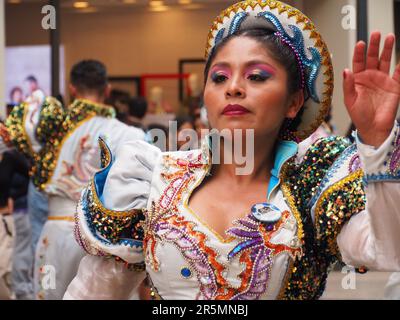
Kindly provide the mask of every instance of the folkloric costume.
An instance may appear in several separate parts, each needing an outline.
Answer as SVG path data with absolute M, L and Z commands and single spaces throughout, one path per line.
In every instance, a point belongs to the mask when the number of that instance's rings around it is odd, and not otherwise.
M 207 58 L 221 40 L 241 29 L 262 28 L 270 29 L 292 49 L 298 60 L 306 99 L 300 125 L 296 129 L 287 124 L 285 135 L 278 144 L 274 165 L 265 203 L 255 204 L 226 232 L 230 239 L 224 239 L 203 222 L 188 205 L 191 194 L 210 171 L 212 158 L 208 138 L 204 141 L 201 150 L 163 153 L 154 147 L 142 142 L 130 143 L 119 149 L 114 158 L 103 143 L 103 169 L 95 175 L 89 186 L 82 194 L 76 217 L 76 236 L 79 243 L 90 255 L 82 259 L 78 273 L 66 292 L 65 299 L 98 299 L 126 298 L 141 282 L 147 273 L 152 283 L 152 297 L 167 299 L 318 299 L 324 291 L 328 272 L 333 263 L 340 260 L 359 269 L 400 270 L 400 249 L 399 244 L 400 215 L 398 201 L 400 190 L 400 128 L 396 122 L 390 135 L 380 148 L 376 149 L 360 142 L 351 145 L 345 138 L 331 137 L 321 139 L 302 152 L 298 152 L 298 144 L 319 127 L 330 107 L 333 90 L 333 70 L 328 49 L 312 22 L 298 10 L 278 1 L 241 1 L 224 11 L 213 24 L 207 43 Z
M 3 300 L 15 298 L 12 289 L 12 259 L 14 240 L 14 235 L 15 233 L 13 219 L 11 212 L 7 214 L 0 214 L 0 253 L 1 251 L 0 260 L 0 300 Z M 9 142 L 10 144 L 10 138 L 7 129 L 0 122 L 0 163 L 2 162 L 4 153 L 10 149 Z M 0 209 L 8 205 L 8 197 L 5 196 L 6 192 L 3 185 L 3 176 L 2 167 L 0 164 Z
M 11 139 L 5 126 L 0 122 L 0 208 L 7 207 L 9 197 L 13 200 L 12 212 L 8 212 L 9 216 L 0 216 L 3 220 L 3 226 L 0 222 L 0 230 L 3 229 L 3 236 L 5 230 L 6 239 L 1 240 L 2 246 L 0 264 L 9 257 L 5 248 L 8 241 L 10 246 L 9 248 L 12 255 L 12 289 L 16 299 L 33 299 L 33 282 L 32 278 L 33 252 L 31 245 L 31 228 L 27 211 L 27 193 L 29 180 L 28 175 L 29 167 L 25 157 L 20 153 L 9 145 L 11 143 Z
M 97 141 L 101 135 L 115 152 L 120 144 L 138 139 L 144 139 L 144 132 L 136 128 L 129 127 L 115 119 L 115 112 L 113 108 L 108 106 L 81 99 L 76 100 L 65 110 L 58 101 L 50 97 L 44 98 L 40 100 L 32 100 L 15 107 L 7 120 L 8 131 L 19 150 L 29 156 L 32 160 L 31 178 L 38 189 L 49 195 L 49 217 L 43 229 L 36 252 L 34 278 L 35 276 L 35 291 L 38 298 L 51 299 L 61 299 L 68 285 L 76 274 L 81 259 L 84 255 L 84 251 L 78 246 L 74 238 L 74 213 L 82 190 L 87 184 L 90 178 L 100 167 L 100 154 Z

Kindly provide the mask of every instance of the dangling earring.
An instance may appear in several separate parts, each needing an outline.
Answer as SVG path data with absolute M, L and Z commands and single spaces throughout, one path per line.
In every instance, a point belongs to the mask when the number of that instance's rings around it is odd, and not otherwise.
M 285 119 L 282 125 L 279 135 L 279 139 L 282 140 L 289 141 L 287 140 L 295 141 L 296 139 L 293 133 L 292 128 L 292 124 L 294 120 L 293 118 L 285 118 Z

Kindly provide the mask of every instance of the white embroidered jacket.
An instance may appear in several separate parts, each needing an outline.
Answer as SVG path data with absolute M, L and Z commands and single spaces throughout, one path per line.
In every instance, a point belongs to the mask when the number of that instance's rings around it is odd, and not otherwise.
M 399 126 L 397 122 L 386 142 L 377 150 L 358 141 L 352 145 L 342 138 L 335 137 L 325 138 L 310 146 L 305 154 L 299 154 L 297 144 L 286 141 L 279 146 L 265 204 L 256 204 L 226 232 L 230 240 L 221 239 L 188 205 L 190 195 L 203 180 L 210 168 L 210 155 L 207 142 L 201 150 L 163 153 L 156 148 L 140 141 L 125 144 L 113 158 L 104 145 L 104 169 L 97 174 L 82 194 L 76 217 L 76 237 L 81 246 L 90 254 L 82 260 L 78 273 L 66 292 L 65 299 L 124 299 L 138 287 L 147 274 L 151 280 L 154 298 L 176 299 L 316 299 L 323 293 L 329 266 L 338 259 L 356 268 L 392 271 L 400 271 L 400 183 L 400 143 Z

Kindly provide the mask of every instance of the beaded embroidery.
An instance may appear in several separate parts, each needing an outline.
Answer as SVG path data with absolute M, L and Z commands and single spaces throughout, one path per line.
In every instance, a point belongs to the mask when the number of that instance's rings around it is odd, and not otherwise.
M 98 160 L 98 148 L 90 144 L 90 135 L 86 135 L 80 139 L 79 146 L 74 155 L 74 160 L 72 163 L 65 161 L 62 162 L 62 169 L 61 176 L 53 182 L 57 189 L 71 199 L 78 201 L 82 190 L 90 179 L 99 169 L 97 164 Z M 86 161 L 81 158 L 85 155 L 87 157 Z
M 217 261 L 218 251 L 206 245 L 207 237 L 204 233 L 196 230 L 196 223 L 187 220 L 180 214 L 178 208 L 182 201 L 183 193 L 192 191 L 195 181 L 195 173 L 197 169 L 207 173 L 209 164 L 209 156 L 204 152 L 198 155 L 189 153 L 185 159 L 177 159 L 169 155 L 164 156 L 164 170 L 161 174 L 167 185 L 158 202 L 153 202 L 150 210 L 145 213 L 146 219 L 144 223 L 145 237 L 143 245 L 145 251 L 146 263 L 156 272 L 160 270 L 160 263 L 157 259 L 155 249 L 158 242 L 168 242 L 176 246 L 196 276 L 200 287 L 200 293 L 199 298 L 206 299 L 226 300 L 259 299 L 266 291 L 274 257 L 285 252 L 293 258 L 301 255 L 301 243 L 294 238 L 290 246 L 279 244 L 272 244 L 270 240 L 281 228 L 285 228 L 291 220 L 291 225 L 295 225 L 296 221 L 289 212 L 283 212 L 282 220 L 278 222 L 271 228 L 255 220 L 251 214 L 246 218 L 236 221 L 236 226 L 226 232 L 240 241 L 228 255 L 228 261 L 239 255 L 239 262 L 245 265 L 245 269 L 239 274 L 240 284 L 237 288 L 232 287 L 225 278 L 227 266 Z
M 1 122 L 0 124 L 0 137 L 3 141 L 3 142 L 6 146 L 10 146 L 11 142 L 11 137 L 6 127 Z
M 270 22 L 276 27 L 277 31 L 275 34 L 285 43 L 291 47 L 294 52 L 299 63 L 299 67 L 301 71 L 303 84 L 304 87 L 304 71 L 306 71 L 306 84 L 307 90 L 312 99 L 317 102 L 320 102 L 319 98 L 316 92 L 315 82 L 320 69 L 321 61 L 321 55 L 317 49 L 313 47 L 307 48 L 311 55 L 311 59 L 308 58 L 304 48 L 304 41 L 302 32 L 297 26 L 289 25 L 289 27 L 293 33 L 293 37 L 289 36 L 277 17 L 270 12 L 261 12 L 258 16 L 263 18 Z
M 349 168 L 349 173 L 353 173 L 360 169 L 361 169 L 361 162 L 360 157 L 357 153 L 356 155 L 354 155 L 350 161 Z
M 295 261 L 288 269 L 289 275 L 279 297 L 281 299 L 318 299 L 322 294 L 325 288 L 327 275 L 332 264 L 339 259 L 336 242 L 336 238 L 344 224 L 354 215 L 365 209 L 365 197 L 362 180 L 362 171 L 358 171 L 329 187 L 319 198 L 315 212 L 315 224 L 312 220 L 309 203 L 312 196 L 314 196 L 324 177 L 328 173 L 331 166 L 348 146 L 348 141 L 342 138 L 331 137 L 320 140 L 309 149 L 303 161 L 299 166 L 289 163 L 284 166 L 281 177 L 283 182 L 281 190 L 286 190 L 285 196 L 296 198 L 295 205 L 300 213 L 300 217 L 304 230 L 303 256 Z
M 66 112 L 60 102 L 58 102 L 55 98 L 51 97 L 47 97 L 44 102 L 40 112 L 39 119 L 35 134 L 37 139 L 42 145 L 46 145 L 49 138 L 56 138 L 57 134 L 59 134 L 60 127 L 65 119 Z
M 319 183 L 317 188 L 312 191 L 314 191 L 313 196 L 310 201 L 308 206 L 312 208 L 322 193 L 330 182 L 330 181 L 337 172 L 350 157 L 353 157 L 350 161 L 349 168 L 349 172 L 352 173 L 350 170 L 358 170 L 357 164 L 361 164 L 356 160 L 359 159 L 359 155 L 355 152 L 357 152 L 357 147 L 354 143 L 351 146 L 347 147 L 333 163 L 329 168 L 326 173 L 324 172 L 325 175 L 322 181 Z M 325 142 L 329 140 L 334 141 L 341 141 L 341 147 L 346 147 L 350 142 L 343 138 L 333 137 L 325 138 Z
M 93 116 L 112 117 L 116 116 L 113 108 L 108 106 L 97 104 L 84 100 L 76 100 L 66 112 L 63 120 L 56 131 L 48 131 L 48 133 L 43 132 L 44 128 L 47 128 L 47 120 L 41 120 L 38 129 L 38 137 L 46 137 L 46 144 L 39 153 L 38 156 L 40 160 L 35 162 L 35 164 L 32 169 L 33 181 L 36 187 L 42 190 L 46 187 L 46 185 L 51 178 L 56 167 L 60 151 L 66 139 L 81 125 L 86 121 L 90 120 Z
M 121 245 L 133 247 L 141 247 L 144 236 L 142 224 L 144 219 L 143 210 L 139 209 L 135 209 L 124 211 L 116 211 L 105 208 L 98 197 L 98 192 L 96 188 L 95 181 L 91 180 L 88 187 L 85 189 L 79 204 L 81 207 L 87 223 L 92 235 L 101 243 L 107 245 Z M 75 237 L 79 245 L 89 254 L 103 256 L 110 256 L 87 241 L 81 233 L 79 229 L 79 218 L 77 212 L 75 218 L 76 222 L 74 231 Z M 112 163 L 112 158 L 111 153 L 104 141 L 100 137 L 99 142 L 101 151 L 101 155 L 103 171 L 109 169 Z M 127 267 L 136 271 L 143 271 L 145 267 L 144 263 L 127 264 L 125 261 L 118 257 L 113 257 L 118 261 L 124 262 Z
M 384 163 L 385 171 L 366 175 L 364 178 L 365 185 L 369 182 L 390 181 L 396 181 L 400 179 L 400 125 L 397 121 L 395 131 L 395 140 L 392 144 L 392 151 L 387 154 L 387 159 Z
M 155 249 L 158 241 L 171 243 L 175 245 L 187 261 L 191 268 L 195 273 L 200 285 L 200 289 L 203 299 L 211 299 L 215 298 L 218 288 L 217 283 L 223 286 L 228 285 L 222 274 L 226 267 L 217 261 L 218 252 L 205 245 L 207 238 L 203 233 L 194 230 L 196 224 L 186 220 L 178 214 L 177 204 L 181 201 L 182 193 L 194 179 L 194 173 L 196 169 L 200 169 L 204 170 L 208 164 L 204 159 L 203 153 L 192 159 L 192 153 L 189 153 L 186 159 L 176 159 L 169 155 L 164 156 L 164 171 L 161 175 L 168 184 L 157 203 L 153 202 L 150 210 L 145 213 L 146 218 L 144 224 L 145 236 L 143 244 L 146 258 L 146 264 L 150 265 L 154 271 L 159 271 L 159 262 L 155 253 Z
M 395 144 L 395 148 L 393 152 L 392 153 L 391 158 L 389 164 L 389 172 L 394 175 L 398 173 L 399 173 L 400 169 L 400 135 L 399 135 Z
M 248 286 L 239 288 L 237 293 L 231 299 L 235 300 L 250 299 L 257 299 L 266 292 L 274 259 L 280 254 L 287 252 L 292 259 L 301 256 L 301 244 L 296 237 L 290 246 L 279 244 L 273 244 L 270 240 L 280 229 L 288 224 L 295 225 L 295 221 L 289 222 L 292 217 L 288 211 L 282 212 L 282 219 L 275 224 L 266 225 L 258 221 L 251 215 L 244 219 L 236 220 L 237 227 L 228 230 L 227 233 L 241 240 L 241 241 L 228 255 L 229 260 L 240 254 L 240 262 L 246 262 L 246 270 L 238 277 L 242 278 L 249 277 L 245 282 Z
M 316 239 L 322 253 L 324 248 L 326 256 L 334 258 L 340 254 L 336 244 L 336 238 L 344 224 L 347 221 L 354 215 L 365 209 L 366 196 L 364 192 L 362 180 L 363 174 L 362 170 L 358 170 L 349 176 L 336 183 L 323 193 L 317 204 L 315 211 Z

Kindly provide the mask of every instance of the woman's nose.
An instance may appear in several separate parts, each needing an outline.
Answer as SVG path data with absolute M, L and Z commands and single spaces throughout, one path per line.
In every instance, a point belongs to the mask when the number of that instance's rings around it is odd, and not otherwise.
M 245 90 L 241 84 L 237 81 L 232 81 L 227 88 L 225 93 L 226 97 L 234 97 L 241 98 L 245 97 Z

